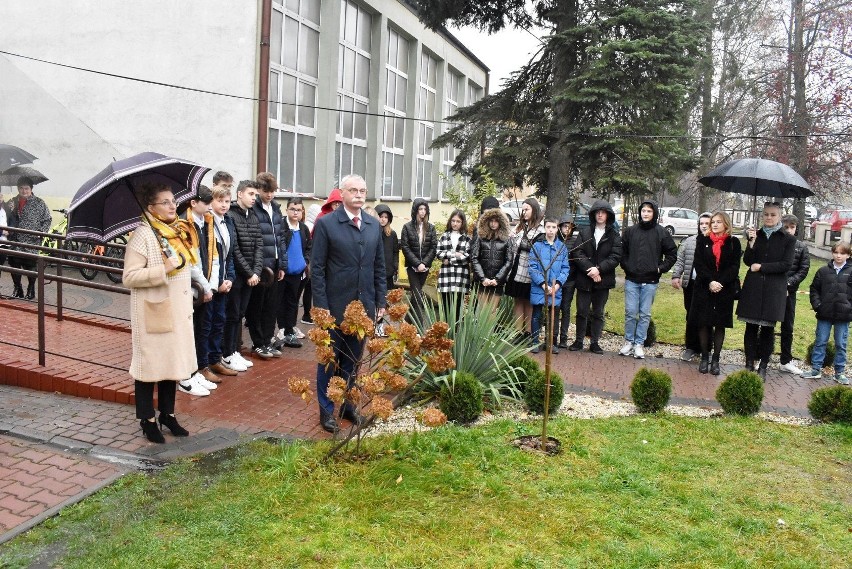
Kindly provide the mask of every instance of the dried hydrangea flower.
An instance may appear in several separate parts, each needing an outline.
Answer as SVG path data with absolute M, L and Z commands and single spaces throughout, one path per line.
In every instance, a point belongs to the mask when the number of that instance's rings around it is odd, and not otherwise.
M 339 404 L 343 403 L 345 394 L 347 387 L 346 381 L 341 377 L 337 376 L 333 376 L 330 380 L 327 390 L 327 395 L 329 399 L 335 403 Z
M 394 305 L 399 303 L 403 301 L 404 295 L 404 290 L 401 288 L 396 288 L 388 291 L 386 297 L 389 304 Z
M 310 381 L 301 377 L 290 377 L 288 380 L 288 388 L 290 392 L 301 397 L 307 404 L 312 400 L 313 394 L 312 390 L 310 388 Z
M 313 307 L 310 312 L 311 317 L 314 323 L 315 327 L 325 329 L 330 329 L 334 327 L 336 323 L 333 317 L 328 309 Z
M 427 408 L 420 417 L 420 422 L 427 427 L 435 428 L 446 424 L 447 418 L 445 414 L 438 408 Z
M 381 397 L 375 397 L 371 403 L 371 412 L 384 421 L 388 420 L 394 411 L 392 402 L 388 399 Z

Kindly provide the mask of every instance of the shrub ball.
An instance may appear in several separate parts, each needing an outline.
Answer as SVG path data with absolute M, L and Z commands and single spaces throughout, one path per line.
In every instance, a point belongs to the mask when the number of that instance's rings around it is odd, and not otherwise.
M 545 388 L 546 388 L 545 375 L 543 371 L 539 370 L 531 375 L 528 379 L 524 397 L 526 403 L 529 410 L 534 413 L 543 414 L 544 410 Z M 551 381 L 550 396 L 548 409 L 550 413 L 554 413 L 560 406 L 564 397 L 564 386 L 561 377 L 552 370 L 550 376 Z
M 759 410 L 764 396 L 764 388 L 762 379 L 758 374 L 745 370 L 741 370 L 730 375 L 721 383 L 716 393 L 716 398 L 726 413 L 736 415 L 748 416 L 756 414 Z
M 811 398 L 808 404 L 808 409 L 812 416 L 816 419 L 823 422 L 833 422 L 848 423 L 852 424 L 852 388 L 841 385 L 826 387 L 818 389 L 812 393 Z
M 630 386 L 632 399 L 640 413 L 656 413 L 663 410 L 668 403 L 672 390 L 672 378 L 662 370 L 650 369 L 643 367 L 636 374 Z
M 484 408 L 483 399 L 483 390 L 478 380 L 472 374 L 464 372 L 458 372 L 443 385 L 439 394 L 440 408 L 450 421 L 461 423 L 470 423 L 480 416 Z

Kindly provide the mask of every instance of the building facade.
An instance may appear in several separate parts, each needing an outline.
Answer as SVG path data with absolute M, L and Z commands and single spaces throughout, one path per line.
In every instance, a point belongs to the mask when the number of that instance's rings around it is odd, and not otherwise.
M 431 141 L 447 127 L 443 119 L 488 93 L 488 69 L 447 31 L 427 31 L 404 0 L 258 0 L 187 2 L 152 0 L 138 2 L 37 0 L 0 8 L 5 29 L 0 42 L 0 90 L 0 141 L 23 147 L 40 157 L 36 164 L 51 180 L 39 187 L 43 193 L 68 196 L 112 159 L 154 150 L 231 172 L 237 179 L 248 178 L 265 169 L 277 174 L 283 195 L 325 196 L 347 172 L 362 173 L 369 184 L 370 199 L 406 202 L 418 196 L 434 201 L 442 199 L 442 179 L 455 158 L 452 148 L 430 150 Z

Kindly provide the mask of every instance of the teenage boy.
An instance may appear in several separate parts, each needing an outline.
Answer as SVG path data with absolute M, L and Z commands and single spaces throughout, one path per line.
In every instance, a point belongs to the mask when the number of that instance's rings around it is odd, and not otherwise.
M 529 256 L 529 273 L 531 281 L 530 303 L 532 307 L 532 332 L 533 346 L 532 353 L 538 353 L 540 349 L 539 335 L 544 317 L 545 324 L 549 319 L 549 314 L 542 314 L 545 307 L 553 306 L 557 307 L 561 305 L 562 286 L 566 281 L 570 271 L 566 244 L 562 241 L 557 239 L 558 227 L 558 220 L 554 217 L 549 217 L 544 220 L 544 239 L 539 239 L 534 243 Z M 552 344 L 552 352 L 557 355 L 559 351 L 558 345 Z M 546 326 L 546 334 L 550 332 L 550 326 Z M 557 309 L 554 317 L 558 317 Z
M 222 367 L 239 373 L 245 371 L 254 364 L 243 358 L 237 350 L 236 355 L 223 352 L 224 335 L 226 324 L 226 309 L 228 296 L 236 279 L 234 260 L 234 248 L 237 242 L 234 222 L 227 214 L 231 206 L 231 190 L 233 178 L 225 172 L 218 172 L 214 178 L 214 184 L 211 190 L 213 199 L 211 203 L 213 232 L 219 261 L 219 284 L 209 305 L 208 312 L 210 320 L 208 342 L 206 348 L 208 362 L 213 373 L 222 373 Z
M 618 354 L 625 356 L 633 355 L 636 359 L 644 359 L 644 344 L 651 318 L 651 310 L 661 275 L 669 271 L 675 263 L 677 255 L 677 248 L 671 235 L 658 224 L 659 211 L 656 203 L 650 200 L 642 202 L 640 209 L 640 221 L 626 230 L 622 243 L 623 254 L 621 265 L 625 272 L 625 343 Z
M 279 290 L 277 281 L 283 280 L 286 263 L 286 251 L 283 247 L 283 240 L 281 234 L 282 215 L 279 204 L 274 201 L 274 195 L 279 186 L 271 173 L 266 172 L 258 175 L 259 192 L 258 197 L 253 206 L 254 213 L 259 223 L 262 240 L 262 248 L 263 270 L 274 275 L 274 282 L 265 282 L 252 290 L 250 302 L 246 314 L 246 321 L 253 346 L 252 351 L 255 356 L 265 359 L 282 356 L 281 351 L 272 346 L 279 303 L 278 294 Z
M 242 336 L 242 320 L 245 315 L 251 296 L 252 289 L 258 285 L 263 268 L 263 243 L 258 220 L 252 208 L 257 198 L 258 184 L 252 180 L 243 180 L 238 185 L 236 198 L 227 214 L 235 228 L 235 243 L 232 243 L 234 264 L 236 275 L 226 305 L 226 323 L 223 344 L 223 353 L 228 354 L 228 361 L 241 359 L 239 352 Z
M 553 331 L 553 344 L 561 348 L 568 348 L 568 333 L 571 317 L 571 306 L 574 296 L 576 284 L 576 267 L 574 262 L 577 258 L 574 249 L 578 238 L 574 234 L 574 220 L 572 214 L 564 214 L 560 220 L 558 238 L 561 242 L 565 244 L 569 262 L 569 271 L 567 279 L 562 286 L 561 295 L 561 303 L 558 309 Z
M 295 328 L 298 312 L 299 299 L 302 293 L 306 280 L 310 275 L 309 263 L 311 244 L 310 229 L 302 222 L 304 207 L 301 198 L 295 197 L 288 199 L 286 207 L 286 217 L 282 224 L 282 234 L 287 261 L 284 278 L 279 284 L 280 303 L 278 314 L 278 339 L 274 345 L 276 349 L 280 347 L 299 348 L 303 346 L 296 336 Z
M 793 363 L 792 348 L 793 334 L 798 287 L 808 274 L 810 266 L 810 259 L 809 250 L 805 242 L 797 239 L 796 242 L 793 263 L 786 276 L 787 282 L 787 292 L 785 317 L 781 327 L 781 337 L 780 370 L 797 375 L 805 373 Z M 794 215 L 784 215 L 782 219 L 783 230 L 796 237 L 798 218 Z

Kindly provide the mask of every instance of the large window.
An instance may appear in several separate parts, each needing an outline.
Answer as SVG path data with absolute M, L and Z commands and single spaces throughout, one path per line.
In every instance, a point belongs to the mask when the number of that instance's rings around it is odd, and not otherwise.
M 270 49 L 269 108 L 269 131 L 267 165 L 268 170 L 275 174 L 283 193 L 314 193 L 316 122 L 316 95 L 319 60 L 320 0 L 282 0 L 273 3 Z
M 404 146 L 407 105 L 409 42 L 393 29 L 388 28 L 388 46 L 386 70 L 387 77 L 385 110 L 386 117 L 384 123 L 383 156 L 382 197 L 403 198 L 404 162 Z
M 437 78 L 437 60 L 424 51 L 421 55 L 420 62 L 420 81 L 418 91 L 418 99 L 417 172 L 415 188 L 415 197 L 431 198 L 432 180 L 433 151 L 430 147 L 434 137 L 434 124 Z
M 449 69 L 446 75 L 446 93 L 444 118 L 452 116 L 458 111 L 459 105 L 463 95 L 462 87 L 463 83 L 462 77 Z M 444 191 L 447 186 L 452 184 L 452 179 L 453 175 L 451 169 L 455 162 L 457 154 L 457 149 L 453 146 L 449 145 L 441 148 L 441 171 L 442 175 L 439 187 L 440 192 L 439 199 L 444 199 Z M 444 123 L 443 132 L 447 132 L 451 129 L 452 125 Z
M 367 115 L 369 103 L 369 82 L 372 16 L 353 2 L 346 1 L 341 4 L 341 12 L 338 69 L 338 94 L 337 101 L 338 115 L 335 160 L 335 167 L 337 182 L 343 177 L 351 173 L 366 176 L 367 126 Z

